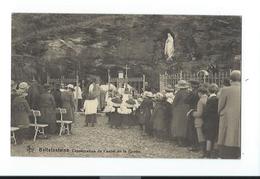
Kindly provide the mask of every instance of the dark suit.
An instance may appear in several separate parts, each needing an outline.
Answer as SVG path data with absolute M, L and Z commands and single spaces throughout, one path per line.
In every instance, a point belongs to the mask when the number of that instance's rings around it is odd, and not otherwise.
M 187 139 L 188 143 L 192 146 L 194 146 L 198 145 L 198 141 L 196 129 L 194 125 L 194 119 L 192 116 L 192 118 L 188 120 L 187 125 Z M 198 94 L 197 89 L 193 89 L 195 90 L 191 91 L 185 100 L 185 103 L 188 104 L 189 104 L 190 109 L 197 109 L 197 104 L 199 100 L 199 98 Z

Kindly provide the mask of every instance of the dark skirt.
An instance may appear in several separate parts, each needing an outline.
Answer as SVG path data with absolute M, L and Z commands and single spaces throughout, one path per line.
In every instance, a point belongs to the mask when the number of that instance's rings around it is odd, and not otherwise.
M 111 112 L 110 115 L 110 123 L 111 127 L 115 127 L 113 126 L 117 127 L 120 127 L 122 124 L 121 115 L 119 113 L 115 112 Z
M 96 123 L 97 121 L 97 119 L 96 114 L 87 114 L 85 120 L 86 118 L 86 124 L 89 123 Z
M 206 140 L 210 140 L 214 142 L 217 141 L 218 133 L 218 122 L 216 121 L 205 121 L 202 127 L 203 132 Z

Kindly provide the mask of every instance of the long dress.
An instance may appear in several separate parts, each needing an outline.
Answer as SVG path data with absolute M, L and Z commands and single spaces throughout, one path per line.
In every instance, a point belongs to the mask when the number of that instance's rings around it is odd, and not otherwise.
M 68 91 L 65 91 L 61 93 L 62 105 L 63 108 L 65 108 L 67 113 L 63 116 L 63 120 L 71 121 L 74 122 L 74 109 L 75 111 L 74 106 L 75 108 L 74 104 L 73 93 Z
M 171 122 L 171 137 L 175 137 L 186 138 L 187 130 L 187 119 L 186 115 L 189 110 L 189 105 L 188 105 L 184 102 L 186 98 L 188 95 L 188 91 L 184 89 L 182 89 L 178 91 L 173 101 L 172 107 L 173 115 Z
M 167 136 L 167 115 L 167 107 L 166 102 L 162 101 L 158 101 L 155 106 L 154 109 L 154 111 L 151 117 L 152 122 L 153 126 L 153 131 L 155 136 L 159 138 L 166 138 Z
M 18 96 L 16 97 L 15 97 L 12 103 L 12 124 L 13 127 L 17 127 L 21 128 L 17 131 L 16 135 L 17 139 L 17 144 L 22 143 L 22 141 L 26 138 L 28 138 L 29 132 L 29 126 L 30 122 L 29 120 L 30 108 L 28 103 L 26 99 L 22 97 Z
M 46 92 L 42 94 L 41 93 L 39 103 L 41 114 L 41 121 L 42 123 L 46 123 L 48 124 L 47 131 L 48 133 L 53 134 L 55 133 L 57 129 L 56 118 L 56 106 L 54 98 L 50 93 Z
M 37 82 L 33 82 L 31 86 L 28 90 L 28 95 L 27 97 L 30 108 L 35 110 L 39 109 L 39 104 L 40 90 L 40 86 Z
M 28 128 L 29 126 L 30 121 L 29 120 L 30 108 L 28 103 L 26 99 L 22 97 L 18 96 L 16 97 L 15 97 L 12 103 L 12 110 L 13 126 L 15 127 L 24 128 Z
M 174 40 L 172 36 L 170 35 L 169 35 L 165 43 L 165 50 L 164 48 L 165 52 L 165 55 L 167 55 L 167 59 L 173 58 L 172 57 L 174 53 Z

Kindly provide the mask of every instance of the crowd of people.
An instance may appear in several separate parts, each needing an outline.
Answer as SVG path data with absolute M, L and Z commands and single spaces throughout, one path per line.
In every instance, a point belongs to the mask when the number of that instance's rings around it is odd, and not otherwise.
M 39 110 L 41 114 L 36 121 L 40 124 L 48 124 L 46 135 L 41 135 L 42 138 L 47 138 L 51 135 L 58 134 L 59 127 L 56 121 L 60 119 L 60 115 L 57 109 L 60 108 L 65 108 L 67 113 L 63 115 L 63 120 L 68 120 L 74 122 L 75 102 L 73 91 L 74 92 L 75 88 L 70 84 L 65 87 L 62 87 L 59 85 L 52 86 L 48 84 L 41 85 L 34 79 L 30 84 L 30 85 L 26 82 L 22 82 L 18 84 L 14 81 L 11 82 L 11 126 L 20 128 L 17 132 L 17 143 L 20 144 L 26 139 L 30 139 L 33 135 L 32 134 L 34 129 L 29 129 L 29 124 L 35 122 L 34 116 L 32 114 L 32 110 Z M 72 125 L 69 125 L 70 130 Z
M 30 137 L 29 132 L 29 123 L 34 120 L 31 115 L 31 109 L 40 110 L 41 114 L 40 123 L 48 123 L 48 129 L 46 133 L 52 135 L 58 133 L 58 127 L 56 122 L 60 117 L 56 109 L 59 108 L 65 108 L 67 112 L 64 116 L 64 120 L 69 120 L 74 122 L 75 102 L 78 101 L 78 111 L 84 111 L 86 121 L 85 126 L 90 126 L 94 127 L 97 122 L 97 113 L 102 112 L 107 115 L 109 127 L 120 129 L 138 125 L 140 126 L 140 132 L 144 135 L 161 139 L 174 141 L 179 147 L 187 147 L 188 150 L 195 152 L 202 152 L 204 158 L 240 158 L 240 82 L 241 78 L 240 71 L 235 70 L 231 72 L 230 79 L 224 81 L 224 86 L 220 88 L 215 84 L 200 83 L 199 81 L 193 80 L 189 81 L 181 80 L 174 87 L 168 86 L 164 91 L 155 93 L 147 90 L 141 94 L 133 93 L 130 89 L 126 88 L 120 91 L 115 88 L 111 88 L 106 89 L 106 85 L 101 86 L 94 80 L 89 86 L 86 93 L 82 92 L 79 87 L 75 87 L 71 84 L 50 86 L 49 84 L 44 84 L 43 87 L 35 80 L 29 85 L 25 81 L 18 84 L 12 81 L 11 102 L 12 126 L 19 127 L 18 143 L 22 143 L 24 139 Z
M 240 105 L 240 82 L 241 78 L 240 71 L 234 70 L 231 74 L 229 79 L 225 80 L 223 85 L 220 89 L 217 84 L 201 83 L 195 80 L 188 81 L 180 80 L 174 88 L 170 87 L 166 88 L 163 92 L 153 93 L 150 91 L 146 91 L 140 95 L 133 95 L 128 92 L 121 94 L 117 92 L 110 92 L 104 112 L 108 115 L 110 127 L 122 128 L 123 126 L 130 127 L 133 125 L 140 125 L 140 130 L 143 135 L 154 137 L 164 140 L 173 140 L 179 147 L 186 147 L 190 151 L 203 153 L 202 158 L 240 158 L 240 114 L 241 110 Z

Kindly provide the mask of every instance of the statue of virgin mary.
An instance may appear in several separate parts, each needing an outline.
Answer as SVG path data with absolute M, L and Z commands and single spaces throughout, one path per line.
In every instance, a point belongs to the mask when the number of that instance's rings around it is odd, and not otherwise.
M 165 43 L 165 46 L 164 53 L 167 57 L 167 61 L 170 60 L 172 60 L 172 58 L 174 54 L 174 49 L 175 51 L 174 46 L 174 40 L 171 34 L 170 33 L 166 34 L 168 35 L 168 37 Z

